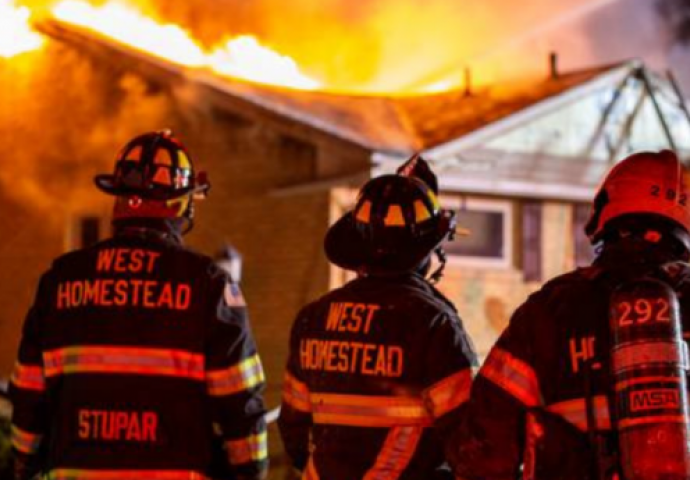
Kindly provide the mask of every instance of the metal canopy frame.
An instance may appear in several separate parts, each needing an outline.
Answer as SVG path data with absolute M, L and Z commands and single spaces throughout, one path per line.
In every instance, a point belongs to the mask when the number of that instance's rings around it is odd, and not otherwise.
M 603 111 L 595 132 L 583 153 L 584 156 L 589 156 L 597 143 L 605 140 L 609 153 L 609 162 L 613 164 L 624 144 L 630 137 L 633 125 L 645 100 L 649 99 L 652 103 L 670 149 L 678 152 L 678 144 L 661 107 L 660 98 L 663 94 L 653 80 L 652 76 L 646 67 L 638 66 L 633 69 L 616 88 L 612 98 Z M 611 120 L 611 115 L 623 95 L 623 91 L 629 87 L 631 81 L 639 81 L 642 86 L 642 93 L 632 110 L 628 113 L 618 138 L 613 141 L 607 136 L 607 127 Z M 670 101 L 681 110 L 690 127 L 690 113 L 679 85 L 672 73 L 667 70 L 666 75 L 675 97 Z

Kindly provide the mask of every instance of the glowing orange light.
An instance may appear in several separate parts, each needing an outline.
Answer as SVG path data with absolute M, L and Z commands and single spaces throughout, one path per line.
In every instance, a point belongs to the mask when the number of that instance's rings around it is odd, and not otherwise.
M 94 30 L 101 34 L 128 45 L 166 59 L 178 64 L 197 67 L 205 65 L 205 56 L 202 50 L 191 37 L 189 33 L 178 26 L 170 24 L 160 24 L 136 11 L 122 4 L 116 3 L 108 3 L 100 7 L 95 7 L 83 1 L 77 0 L 66 0 L 56 5 L 53 10 L 54 17 L 64 22 Z
M 82 0 L 65 0 L 53 7 L 53 15 L 60 21 L 86 28 L 134 48 L 157 56 L 177 64 L 197 68 L 208 68 L 219 74 L 261 83 L 305 89 L 319 88 L 319 83 L 301 73 L 296 63 L 290 58 L 282 55 L 260 44 L 256 38 L 249 36 L 240 36 L 226 41 L 223 45 L 208 51 L 188 32 L 176 25 L 159 23 L 126 4 L 111 2 L 97 8 Z
M 274 51 L 260 44 L 254 37 L 245 35 L 228 40 L 224 46 L 215 49 L 209 57 L 209 64 L 214 71 L 220 74 L 266 83 L 266 79 L 280 79 L 280 84 L 303 89 L 315 89 L 320 86 L 319 82 L 303 75 L 295 61 L 289 57 L 281 55 Z
M 0 57 L 9 58 L 22 53 L 38 49 L 42 46 L 44 40 L 41 35 L 32 30 L 30 23 L 30 17 L 31 13 L 28 8 L 15 6 L 13 0 L 0 0 Z

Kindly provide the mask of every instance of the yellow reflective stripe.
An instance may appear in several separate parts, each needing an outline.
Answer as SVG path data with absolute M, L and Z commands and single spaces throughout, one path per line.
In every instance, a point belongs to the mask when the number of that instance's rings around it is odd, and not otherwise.
M 11 425 L 11 443 L 16 450 L 25 454 L 32 454 L 37 452 L 43 437 L 43 435 L 29 432 L 21 429 L 15 425 Z
M 45 390 L 45 378 L 43 373 L 43 369 L 41 365 L 24 365 L 18 362 L 17 362 L 12 376 L 11 381 L 17 388 L 41 391 Z
M 267 434 L 265 431 L 255 434 L 253 434 L 245 438 L 233 440 L 228 440 L 226 443 L 228 452 L 229 460 L 232 465 L 239 465 L 251 462 L 255 462 L 264 460 L 268 457 Z
M 467 368 L 445 378 L 428 388 L 423 394 L 431 413 L 434 418 L 438 418 L 458 407 L 469 399 L 470 390 L 472 379 L 472 374 L 471 369 Z
M 312 393 L 310 396 L 314 422 L 321 424 L 332 424 L 368 427 L 389 427 L 405 425 L 428 425 L 432 424 L 432 419 L 421 398 L 409 397 L 350 395 Z
M 178 168 L 185 169 L 190 169 L 191 167 L 191 163 L 189 159 L 183 150 L 179 149 L 177 150 L 178 158 Z
M 316 469 L 312 455 L 309 460 L 306 468 L 302 476 L 302 480 L 320 480 L 318 472 Z
M 416 449 L 424 429 L 424 427 L 418 425 L 416 426 L 404 426 L 391 428 L 387 436 L 383 446 L 373 466 L 365 475 L 363 480 L 393 480 L 397 479 L 408 465 Z
M 525 362 L 515 357 L 507 351 L 494 347 L 480 370 L 480 374 L 501 388 L 527 406 L 536 406 L 540 404 L 540 394 L 537 376 L 532 367 Z
M 306 384 L 298 380 L 286 370 L 282 393 L 282 398 L 283 402 L 295 409 L 307 413 L 311 412 L 311 404 L 309 396 L 309 390 Z
M 206 476 L 198 472 L 182 470 L 104 470 L 70 469 L 53 469 L 48 474 L 45 480 L 207 480 Z
M 557 414 L 582 431 L 587 431 L 587 413 L 586 402 L 584 398 L 578 398 L 551 404 L 546 407 L 547 411 Z M 604 395 L 597 395 L 592 398 L 595 424 L 595 428 L 599 430 L 607 430 L 611 429 L 611 422 L 607 397 Z
M 433 210 L 434 213 L 438 211 L 440 208 L 440 204 L 438 199 L 434 192 L 432 190 L 428 189 L 427 191 L 427 195 L 432 204 Z
M 87 373 L 116 374 L 127 374 L 180 377 L 203 381 L 205 375 L 203 355 L 184 350 L 118 346 L 72 346 L 44 352 L 43 357 L 45 376 L 49 377 L 61 375 Z
M 211 370 L 207 372 L 207 388 L 210 395 L 215 396 L 231 395 L 254 387 L 264 382 L 265 378 L 261 362 L 259 356 L 256 354 L 251 357 L 246 358 L 239 363 L 229 368 L 221 370 Z

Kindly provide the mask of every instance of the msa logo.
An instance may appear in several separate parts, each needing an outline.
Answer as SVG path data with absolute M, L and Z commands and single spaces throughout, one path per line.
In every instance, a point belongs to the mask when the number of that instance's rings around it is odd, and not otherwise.
M 631 412 L 637 412 L 655 409 L 666 408 L 678 409 L 680 402 L 678 392 L 674 389 L 663 389 L 651 389 L 640 391 L 632 391 L 630 397 L 630 406 Z

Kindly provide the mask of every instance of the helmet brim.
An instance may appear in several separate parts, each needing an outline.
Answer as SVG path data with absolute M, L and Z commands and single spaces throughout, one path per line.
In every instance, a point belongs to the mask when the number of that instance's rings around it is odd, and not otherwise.
M 449 234 L 452 229 L 449 220 L 444 217 L 440 217 L 435 221 L 443 223 L 423 237 L 401 241 L 400 253 L 383 256 L 377 256 L 371 244 L 357 227 L 353 212 L 349 212 L 342 217 L 329 228 L 324 240 L 324 248 L 326 255 L 330 262 L 344 269 L 355 271 L 363 271 L 380 270 L 393 273 L 410 271 L 422 262 Z
M 116 177 L 111 174 L 99 174 L 94 177 L 94 182 L 97 188 L 103 192 L 110 195 L 117 196 L 136 195 L 146 199 L 159 200 L 169 200 L 190 194 L 201 193 L 207 192 L 210 188 L 210 184 L 206 183 L 200 185 L 192 186 L 176 190 L 174 197 L 159 198 L 154 195 L 146 195 L 146 192 L 136 188 L 129 188 L 116 185 Z
M 112 195 L 122 195 L 121 189 L 115 186 L 115 176 L 108 174 L 99 174 L 94 177 L 94 182 L 97 188 L 103 192 Z

